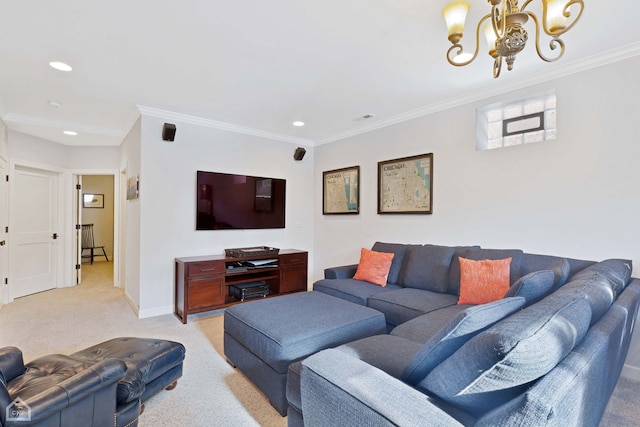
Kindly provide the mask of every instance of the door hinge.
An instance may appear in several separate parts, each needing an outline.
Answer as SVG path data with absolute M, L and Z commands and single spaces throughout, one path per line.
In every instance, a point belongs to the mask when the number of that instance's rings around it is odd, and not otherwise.
M 80 264 L 76 264 L 75 267 L 76 270 L 80 270 L 81 269 L 81 265 Z
M 80 184 L 76 184 L 76 188 L 77 190 L 81 190 L 81 185 Z
M 6 175 L 6 182 L 9 182 L 9 175 Z
M 8 233 L 9 232 L 9 228 L 7 225 L 5 228 L 5 233 Z
M 76 230 L 80 230 L 81 229 L 81 225 L 80 224 L 76 224 L 75 228 Z
M 8 278 L 5 278 L 4 280 L 4 284 L 7 285 L 8 285 Z

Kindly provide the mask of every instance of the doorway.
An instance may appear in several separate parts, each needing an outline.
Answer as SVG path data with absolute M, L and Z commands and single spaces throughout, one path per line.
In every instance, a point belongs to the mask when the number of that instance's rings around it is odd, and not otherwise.
M 100 263 L 100 271 L 109 273 L 114 279 L 114 285 L 118 286 L 114 276 L 115 271 L 116 246 L 116 189 L 115 176 L 111 174 L 98 175 L 88 174 L 76 175 L 77 188 L 76 207 L 76 227 L 77 231 L 76 244 L 76 284 L 83 284 L 83 272 L 90 273 L 94 271 L 93 265 Z M 93 247 L 104 247 L 92 251 L 87 249 L 86 238 L 84 240 L 82 229 L 86 232 L 89 228 L 93 231 Z

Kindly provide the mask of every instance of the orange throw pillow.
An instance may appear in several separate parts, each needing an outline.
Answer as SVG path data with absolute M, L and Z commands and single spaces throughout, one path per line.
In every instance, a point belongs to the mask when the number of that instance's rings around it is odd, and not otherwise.
M 479 261 L 471 260 L 460 257 L 460 293 L 458 304 L 482 304 L 502 299 L 508 291 L 510 286 L 510 269 L 511 257 L 499 260 L 483 260 Z
M 383 287 L 386 286 L 387 278 L 394 255 L 393 253 L 389 253 L 377 252 L 363 248 L 362 247 L 360 261 L 356 272 L 353 278 L 359 280 L 366 281 Z

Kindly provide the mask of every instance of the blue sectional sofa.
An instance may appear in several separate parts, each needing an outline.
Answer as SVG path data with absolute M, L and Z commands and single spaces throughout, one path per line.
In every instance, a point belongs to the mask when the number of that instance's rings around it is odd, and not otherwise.
M 288 426 L 364 425 L 397 426 L 424 425 L 461 426 L 597 426 L 621 372 L 628 349 L 640 300 L 640 279 L 631 278 L 631 260 L 612 259 L 598 262 L 524 253 L 520 250 L 483 249 L 477 246 L 456 247 L 378 243 L 373 246 L 374 251 L 395 253 L 385 287 L 353 279 L 357 265 L 325 269 L 325 279 L 314 283 L 314 290 L 381 311 L 386 317 L 388 333 L 362 339 L 320 352 L 290 365 L 287 378 Z M 460 283 L 460 257 L 475 260 L 511 258 L 509 290 L 503 299 L 479 305 L 457 305 Z

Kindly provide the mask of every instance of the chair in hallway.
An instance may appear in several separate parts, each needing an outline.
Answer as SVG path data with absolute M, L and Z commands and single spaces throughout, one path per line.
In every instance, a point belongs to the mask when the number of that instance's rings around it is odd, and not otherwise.
M 82 227 L 82 258 L 89 258 L 92 265 L 95 256 L 104 256 L 107 262 L 109 261 L 104 246 L 96 246 L 94 242 L 94 235 L 93 231 L 94 227 L 94 224 L 83 224 Z M 98 249 L 102 250 L 103 255 L 97 254 L 94 251 Z M 91 251 L 89 255 L 84 255 L 85 250 Z

